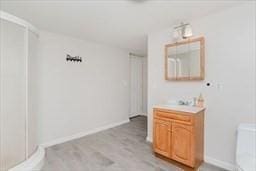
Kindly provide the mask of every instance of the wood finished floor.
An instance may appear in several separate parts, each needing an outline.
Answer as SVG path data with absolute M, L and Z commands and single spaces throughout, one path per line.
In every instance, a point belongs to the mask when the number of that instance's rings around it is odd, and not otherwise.
M 45 164 L 42 170 L 45 171 L 176 171 L 191 170 L 191 169 L 172 164 L 155 156 L 152 150 L 151 144 L 145 141 L 147 132 L 147 124 L 146 117 L 137 117 L 132 119 L 130 123 L 129 123 L 94 134 L 78 139 L 61 144 L 56 145 L 46 149 L 46 159 Z M 201 171 L 224 171 L 224 170 L 205 163 L 198 169 Z

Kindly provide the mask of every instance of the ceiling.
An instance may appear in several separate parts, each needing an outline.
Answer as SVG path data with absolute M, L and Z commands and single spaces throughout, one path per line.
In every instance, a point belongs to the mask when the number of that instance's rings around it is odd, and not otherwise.
M 45 0 L 36 0 L 18 1 L 12 0 L 6 1 L 0 0 L 0 4 L 1 10 L 5 11 L 24 19 L 30 22 L 40 29 L 72 36 L 78 38 L 105 44 L 129 50 L 129 51 L 143 55 L 146 55 L 147 51 L 147 34 L 153 32 L 169 27 L 182 21 L 190 21 L 206 15 L 220 11 L 233 6 L 241 4 L 239 1 L 190 1 L 158 0 L 79 0 L 57 0 L 53 1 Z

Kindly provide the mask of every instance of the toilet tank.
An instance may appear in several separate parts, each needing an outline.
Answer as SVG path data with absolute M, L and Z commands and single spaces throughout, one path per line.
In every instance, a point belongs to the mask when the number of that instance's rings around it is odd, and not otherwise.
M 255 157 L 256 155 L 256 124 L 240 124 L 238 128 L 237 145 L 237 155 L 242 154 L 250 154 Z

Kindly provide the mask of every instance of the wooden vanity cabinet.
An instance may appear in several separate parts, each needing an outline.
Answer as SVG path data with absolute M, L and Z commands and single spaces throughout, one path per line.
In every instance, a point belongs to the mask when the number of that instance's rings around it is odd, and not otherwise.
M 170 148 L 171 142 L 171 125 L 169 121 L 167 121 L 159 119 L 154 119 L 154 148 L 155 152 L 156 152 L 166 157 L 170 157 L 170 151 L 171 153 Z
M 154 108 L 153 131 L 153 144 L 154 152 L 173 160 L 174 160 L 191 167 L 197 167 L 203 162 L 204 144 L 204 110 L 197 113 L 192 113 L 176 111 L 171 110 Z

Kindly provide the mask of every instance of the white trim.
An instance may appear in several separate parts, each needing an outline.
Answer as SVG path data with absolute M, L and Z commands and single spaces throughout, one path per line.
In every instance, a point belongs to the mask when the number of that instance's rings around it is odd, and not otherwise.
M 17 24 L 29 29 L 30 30 L 38 35 L 39 35 L 39 33 L 38 29 L 28 22 L 15 16 L 8 13 L 0 10 L 0 18 L 6 20 Z
M 152 143 L 153 141 L 153 139 L 148 136 L 147 135 L 146 140 L 147 142 Z
M 129 119 L 141 116 L 143 116 L 147 117 L 147 113 L 139 113 L 141 114 L 136 114 L 132 116 L 129 116 Z
M 69 141 L 76 139 L 92 134 L 111 128 L 127 123 L 131 120 L 128 119 L 120 122 L 119 122 L 111 124 L 101 127 L 93 129 L 89 131 L 82 132 L 68 136 L 56 139 L 42 144 L 40 145 L 45 148 L 48 147 L 58 144 L 59 144 Z
M 40 171 L 44 164 L 45 154 L 45 149 L 42 147 L 38 147 L 37 151 L 27 160 L 20 164 L 8 170 L 9 171 Z
M 219 160 L 205 155 L 204 157 L 204 161 L 207 163 L 214 165 L 227 170 L 232 171 L 236 170 L 236 166 L 233 164 Z

